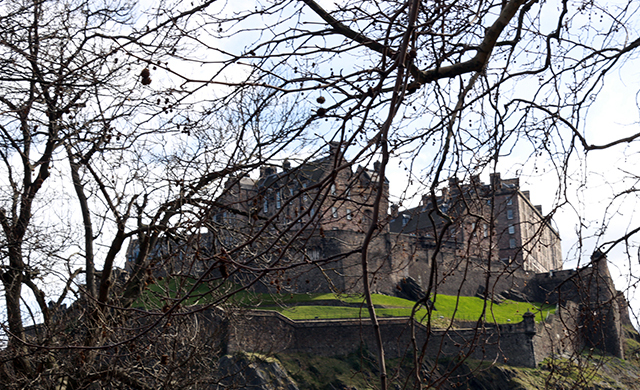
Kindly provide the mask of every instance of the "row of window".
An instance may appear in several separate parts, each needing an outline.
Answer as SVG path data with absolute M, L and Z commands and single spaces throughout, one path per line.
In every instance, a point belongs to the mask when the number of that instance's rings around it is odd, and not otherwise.
M 489 234 L 488 233 L 488 225 L 485 223 L 482 224 L 483 233 L 482 233 L 484 238 L 487 238 Z M 476 236 L 476 232 L 475 231 L 476 227 L 476 223 L 474 222 L 473 221 L 472 226 L 473 235 Z
M 347 208 L 346 211 L 346 219 L 348 220 L 352 220 L 353 216 L 352 215 L 352 210 Z M 338 218 L 338 211 L 337 207 L 332 207 L 331 209 L 333 218 Z
M 275 194 L 275 205 L 276 209 L 280 209 L 282 206 L 282 198 L 281 191 L 277 191 Z M 263 206 L 263 211 L 265 214 L 269 212 L 269 201 L 265 198 Z M 331 184 L 331 195 L 336 196 L 337 194 L 337 189 L 335 184 Z M 350 189 L 346 189 L 345 196 L 347 200 L 351 200 L 350 193 Z M 303 199 L 305 202 L 308 200 L 308 196 L 305 192 L 303 195 Z M 290 196 L 294 196 L 294 189 L 290 187 Z M 351 219 L 350 215 L 351 211 L 347 209 L 347 218 Z M 363 197 L 365 201 L 368 200 L 368 195 L 364 194 Z M 307 183 L 303 183 L 303 188 L 307 187 Z

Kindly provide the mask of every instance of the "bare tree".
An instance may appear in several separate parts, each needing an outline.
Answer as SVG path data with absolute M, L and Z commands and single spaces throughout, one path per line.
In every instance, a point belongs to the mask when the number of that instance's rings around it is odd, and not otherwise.
M 221 305 L 240 289 L 295 289 L 289 275 L 316 272 L 333 285 L 339 281 L 325 271 L 341 259 L 359 255 L 359 272 L 342 287 L 363 292 L 376 335 L 381 388 L 387 388 L 386 358 L 371 291 L 381 270 L 370 254 L 371 241 L 389 229 L 389 175 L 396 177 L 395 163 L 409 172 L 391 192 L 399 205 L 421 196 L 433 209 L 429 221 L 436 250 L 429 260 L 434 271 L 439 250 L 448 242 L 451 227 L 462 222 L 454 210 L 441 207 L 438 191 L 449 177 L 496 173 L 515 150 L 524 150 L 522 161 L 547 165 L 559 178 L 554 210 L 573 201 L 567 190 L 573 165 L 589 153 L 635 143 L 637 132 L 595 143 L 583 123 L 608 75 L 623 70 L 638 48 L 636 4 L 562 3 L 558 7 L 530 0 L 337 3 L 330 5 L 307 0 L 256 3 L 245 8 L 208 1 L 190 4 L 162 2 L 148 9 L 80 1 L 6 2 L 1 4 L 0 117 L 2 167 L 2 277 L 9 347 L 3 377 L 17 379 L 17 388 L 37 379 L 79 388 L 97 381 L 141 388 L 171 387 L 189 368 L 164 369 L 171 351 L 199 367 L 213 362 L 218 346 L 193 342 L 202 336 L 192 322 L 197 316 L 187 303 L 198 294 L 212 295 L 210 306 Z M 315 238 L 345 227 L 362 233 L 362 241 L 336 256 L 318 258 L 312 247 Z M 160 306 L 140 312 L 136 306 L 159 277 L 179 278 L 196 276 L 198 282 L 156 292 Z M 72 337 L 63 337 L 61 320 L 70 318 L 61 308 L 70 290 L 83 308 Z M 494 239 L 494 213 L 471 205 L 484 199 L 465 199 L 477 229 L 487 224 L 487 235 Z M 38 303 L 34 340 L 25 330 L 25 285 Z M 52 365 L 49 353 L 58 352 L 82 367 L 78 374 Z M 49 305 L 45 286 L 54 276 L 62 279 L 62 295 Z M 166 337 L 171 347 L 143 351 L 142 344 L 153 337 Z M 632 226 L 604 252 L 629 241 L 639 229 Z M 134 239 L 123 274 L 117 268 L 129 239 Z M 424 289 L 435 295 L 440 282 L 434 272 Z M 167 329 L 180 320 L 192 331 L 181 334 Z M 498 260 L 490 248 L 479 255 L 490 265 Z M 416 346 L 416 368 L 422 365 L 420 347 Z M 629 187 L 619 189 L 620 196 L 636 192 Z M 487 291 L 495 286 L 488 276 L 484 285 Z M 433 378 L 431 385 L 441 385 L 444 376 Z M 426 379 L 415 369 L 416 383 Z M 195 286 L 207 284 L 206 294 Z

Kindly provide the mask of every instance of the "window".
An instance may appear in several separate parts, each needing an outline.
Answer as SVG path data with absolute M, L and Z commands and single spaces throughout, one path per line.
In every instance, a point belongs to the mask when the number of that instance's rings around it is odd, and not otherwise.
M 351 199 L 350 194 L 350 189 L 347 189 L 345 195 L 346 195 L 346 199 L 349 200 Z
M 282 192 L 278 191 L 276 193 L 276 208 L 279 209 L 281 208 L 281 193 Z
M 488 237 L 488 225 L 485 223 L 483 223 L 483 237 L 486 238 Z
M 334 197 L 337 193 L 336 185 L 334 184 L 332 184 L 331 187 L 331 195 L 334 195 Z
M 352 220 L 352 213 L 351 209 L 347 209 L 346 212 L 346 216 L 347 220 Z
M 516 240 L 513 238 L 512 237 L 509 241 L 509 248 L 512 249 L 516 248 Z
M 402 225 L 403 227 L 407 225 L 410 220 L 410 216 L 406 214 L 403 214 L 402 217 Z
M 515 234 L 515 227 L 514 225 L 510 225 L 508 228 L 508 233 L 511 234 Z
M 336 207 L 332 207 L 331 209 L 333 218 L 338 218 L 338 212 Z
M 507 219 L 512 220 L 510 219 L 514 219 L 513 210 L 511 209 L 507 209 Z
M 471 227 L 472 231 L 472 236 L 475 237 L 477 236 L 476 231 L 476 224 L 477 223 L 473 222 Z
M 306 250 L 308 258 L 313 261 L 321 259 L 320 258 L 320 251 L 317 249 L 313 249 L 309 250 Z
M 268 213 L 269 210 L 268 201 L 266 198 L 264 201 L 263 207 L 263 211 L 264 213 Z
M 507 201 L 507 205 L 511 205 L 513 204 L 513 200 L 512 198 L 508 198 Z

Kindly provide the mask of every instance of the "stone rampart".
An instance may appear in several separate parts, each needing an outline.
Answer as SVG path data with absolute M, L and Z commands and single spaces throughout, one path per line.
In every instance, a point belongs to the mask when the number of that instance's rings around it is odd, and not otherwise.
M 385 233 L 377 236 L 370 243 L 368 256 L 369 279 L 374 291 L 394 295 L 402 279 L 411 277 L 427 290 L 432 280 L 431 292 L 436 292 L 441 294 L 471 296 L 475 295 L 479 287 L 489 285 L 489 291 L 499 294 L 506 290 L 522 290 L 527 282 L 533 275 L 512 267 L 496 260 L 488 267 L 486 260 L 472 257 L 461 257 L 455 245 L 447 243 L 437 251 L 433 239 L 393 233 Z M 324 231 L 322 236 L 313 237 L 305 240 L 305 252 L 315 262 L 288 270 L 278 287 L 271 287 L 260 291 L 280 292 L 279 288 L 297 293 L 334 291 L 340 293 L 362 292 L 361 248 L 364 234 L 360 232 L 338 230 Z M 432 275 L 434 260 L 437 271 Z
M 344 355 L 365 348 L 371 351 L 377 350 L 370 319 L 309 320 L 301 321 L 293 321 L 276 312 L 264 311 L 252 311 L 238 317 L 230 327 L 227 346 L 229 352 L 241 351 L 275 353 L 306 353 L 324 356 Z M 502 362 L 519 366 L 534 367 L 536 363 L 533 340 L 536 331 L 533 316 L 525 317 L 523 322 L 515 324 L 486 326 L 473 329 L 429 330 L 424 326 L 414 321 L 416 344 L 420 352 L 424 345 L 425 356 L 432 359 L 467 357 L 479 360 Z M 411 321 L 407 318 L 379 318 L 386 357 L 395 358 L 409 355 L 413 350 Z
M 579 320 L 579 306 L 572 302 L 568 302 L 563 306 L 558 306 L 555 314 L 546 319 L 543 322 L 536 324 L 536 334 L 533 338 L 534 355 L 536 364 L 549 357 L 570 356 L 581 351 L 584 345 L 584 341 L 577 325 Z

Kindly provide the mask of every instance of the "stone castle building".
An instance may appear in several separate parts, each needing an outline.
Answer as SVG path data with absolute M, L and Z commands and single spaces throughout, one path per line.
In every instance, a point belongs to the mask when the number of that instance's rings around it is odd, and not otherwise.
M 478 176 L 473 176 L 469 184 L 461 183 L 456 177 L 449 179 L 449 183 L 433 201 L 430 196 L 424 195 L 420 206 L 402 211 L 393 210 L 394 219 L 390 223 L 391 232 L 427 237 L 433 237 L 440 234 L 445 220 L 438 213 L 434 204 L 444 213 L 452 217 L 451 223 L 443 233 L 446 240 L 463 245 L 463 252 L 472 251 L 475 255 L 486 256 L 490 255 L 504 263 L 523 267 L 524 271 L 539 272 L 562 269 L 561 243 L 559 233 L 554 229 L 550 218 L 543 215 L 541 206 L 535 206 L 531 203 L 529 191 L 521 190 L 518 178 L 502 180 L 499 172 L 491 175 L 491 184 L 486 184 L 481 182 Z
M 261 167 L 259 178 L 253 179 L 247 176 L 230 178 L 226 184 L 226 191 L 219 200 L 220 204 L 227 205 L 214 217 L 220 221 L 224 220 L 246 226 L 262 225 L 269 223 L 292 230 L 297 229 L 309 229 L 362 231 L 368 227 L 373 212 L 377 191 L 376 187 L 378 164 L 371 170 L 358 166 L 354 171 L 345 159 L 340 143 L 329 143 L 329 153 L 324 157 L 306 162 L 294 168 L 289 161 L 285 160 L 281 167 L 271 166 Z M 389 184 L 385 178 L 380 205 L 381 221 L 387 217 Z
M 531 203 L 528 191 L 521 190 L 517 178 L 503 180 L 498 173 L 491 175 L 491 184 L 482 183 L 477 176 L 472 177 L 470 183 L 462 183 L 456 178 L 449 179 L 449 183 L 434 200 L 441 213 L 451 218 L 451 222 L 445 226 L 445 219 L 437 212 L 433 202 L 428 195 L 424 195 L 420 206 L 403 211 L 393 204 L 389 215 L 389 180 L 384 178 L 378 217 L 380 235 L 389 232 L 433 239 L 441 234 L 447 245 L 456 247 L 458 256 L 492 259 L 533 272 L 545 272 L 562 268 L 560 236 L 553 227 L 550 218 L 542 214 L 542 208 Z M 318 232 L 332 230 L 364 232 L 370 224 L 377 193 L 378 164 L 371 170 L 358 166 L 354 172 L 344 157 L 340 143 L 329 143 L 329 153 L 320 159 L 308 161 L 294 168 L 287 159 L 280 167 L 269 166 L 261 167 L 259 178 L 231 177 L 226 184 L 226 191 L 218 202 L 225 205 L 214 218 L 223 224 L 250 230 L 268 224 L 292 231 L 305 229 Z
M 517 345 L 507 345 L 510 331 L 517 340 L 528 340 L 526 364 L 532 366 L 551 354 L 579 353 L 584 347 L 595 347 L 622 358 L 622 319 L 627 318 L 624 298 L 615 289 L 607 268 L 605 255 L 595 254 L 591 265 L 579 270 L 562 270 L 560 238 L 549 217 L 530 201 L 529 192 L 520 188 L 518 179 L 503 179 L 495 173 L 487 185 L 474 176 L 467 184 L 453 177 L 437 196 L 424 196 L 420 206 L 405 210 L 389 205 L 389 182 L 385 177 L 380 184 L 377 164 L 371 169 L 360 167 L 353 169 L 345 158 L 340 144 L 332 143 L 326 156 L 293 167 L 286 159 L 280 167 L 264 166 L 258 178 L 230 177 L 213 213 L 211 229 L 189 245 L 175 244 L 175 248 L 185 248 L 179 254 L 167 252 L 163 259 L 167 273 L 180 274 L 215 269 L 210 278 L 236 278 L 240 283 L 249 280 L 256 291 L 317 292 L 362 292 L 362 245 L 379 197 L 378 228 L 368 247 L 368 275 L 374 291 L 394 296 L 404 281 L 412 279 L 428 294 L 480 296 L 494 302 L 507 298 L 558 305 L 556 317 L 533 331 L 531 323 L 516 327 L 498 327 L 497 355 L 508 350 L 513 362 L 522 352 Z M 276 319 L 268 319 L 291 330 L 286 337 L 293 343 L 283 348 L 284 335 L 276 336 L 269 348 L 286 350 L 305 341 L 304 331 L 314 326 L 289 324 Z M 197 261 L 190 259 L 195 244 L 200 255 L 207 252 L 213 254 Z M 279 271 L 260 274 L 260 267 L 270 267 Z M 239 334 L 244 334 L 254 323 L 247 321 Z M 239 348 L 260 350 L 250 343 Z M 132 242 L 129 253 L 135 253 L 136 244 Z M 346 327 L 330 331 L 344 332 Z M 265 340 L 256 340 L 256 346 Z

